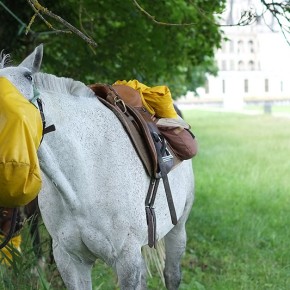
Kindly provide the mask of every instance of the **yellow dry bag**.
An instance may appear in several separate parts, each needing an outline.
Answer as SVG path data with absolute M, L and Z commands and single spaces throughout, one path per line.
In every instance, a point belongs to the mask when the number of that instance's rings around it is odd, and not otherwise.
M 151 115 L 155 115 L 159 118 L 177 118 L 178 116 L 174 108 L 173 101 L 170 90 L 167 86 L 159 86 L 149 87 L 140 82 L 136 80 L 129 80 L 131 81 L 121 80 L 123 81 L 117 80 L 114 84 L 126 85 L 136 90 L 140 93 L 143 105 L 147 109 Z
M 4 77 L 0 77 L 0 207 L 16 207 L 25 205 L 35 198 L 40 191 L 42 182 L 38 158 L 37 155 L 37 150 L 41 142 L 43 126 L 39 110 L 25 98 L 11 82 Z

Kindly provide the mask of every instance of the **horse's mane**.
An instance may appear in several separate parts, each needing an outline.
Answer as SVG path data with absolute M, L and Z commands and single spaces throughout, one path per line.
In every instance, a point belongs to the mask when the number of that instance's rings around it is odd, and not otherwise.
M 3 49 L 0 53 L 0 69 L 4 68 L 10 61 L 10 55 L 8 54 L 4 54 L 4 50 Z
M 70 78 L 60 77 L 45 73 L 38 73 L 34 75 L 34 80 L 36 87 L 40 90 L 49 91 L 61 94 L 65 94 L 69 95 L 87 97 L 94 97 L 94 94 L 92 90 L 88 88 L 85 84 L 79 81 L 76 81 Z

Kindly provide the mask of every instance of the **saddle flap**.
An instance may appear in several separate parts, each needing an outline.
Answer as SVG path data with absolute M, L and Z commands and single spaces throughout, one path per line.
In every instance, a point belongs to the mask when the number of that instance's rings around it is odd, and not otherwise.
M 154 118 L 142 105 L 142 101 L 138 91 L 125 85 L 115 85 L 111 86 L 109 85 L 95 84 L 89 86 L 106 106 L 112 110 L 122 123 L 130 138 L 136 150 L 148 173 L 152 177 L 160 178 L 159 173 L 158 159 L 155 145 L 150 131 L 148 125 L 150 122 L 156 132 L 160 133 L 155 123 L 153 122 Z M 181 162 L 176 156 L 172 162 L 163 161 L 166 163 L 168 172 L 172 169 L 173 166 Z M 123 103 L 119 108 L 120 99 L 126 104 L 126 110 L 124 111 Z M 172 149 L 168 155 L 175 156 Z

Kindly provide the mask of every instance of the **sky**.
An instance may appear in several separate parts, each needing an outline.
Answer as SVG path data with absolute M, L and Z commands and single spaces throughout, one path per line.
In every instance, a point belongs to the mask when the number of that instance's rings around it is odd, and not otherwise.
M 261 61 L 262 69 L 265 70 L 281 71 L 290 72 L 290 33 L 287 33 L 289 44 L 285 37 L 282 33 L 277 21 L 274 22 L 274 31 L 269 27 L 272 22 L 272 15 L 268 12 L 265 13 L 265 8 L 262 4 L 260 0 L 234 0 L 234 5 L 233 22 L 236 23 L 239 21 L 240 16 L 243 11 L 250 10 L 255 11 L 257 15 L 263 15 L 261 21 L 265 24 L 262 33 L 258 33 L 260 57 Z M 222 18 L 226 20 L 230 12 L 230 0 L 229 0 L 225 10 L 224 15 Z M 279 0 L 278 0 L 275 2 L 284 2 Z M 288 21 L 288 27 L 290 24 Z

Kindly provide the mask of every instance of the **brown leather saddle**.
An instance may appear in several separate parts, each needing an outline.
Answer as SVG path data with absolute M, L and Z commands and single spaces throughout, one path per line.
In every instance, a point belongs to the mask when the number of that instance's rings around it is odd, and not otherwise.
M 95 84 L 88 86 L 93 90 L 100 101 L 115 113 L 125 128 L 137 152 L 147 171 L 150 176 L 158 175 L 158 158 L 154 141 L 152 138 L 152 129 L 160 135 L 161 134 L 154 122 L 154 118 L 144 107 L 139 92 L 131 87 L 124 85 L 114 85 Z M 168 143 L 166 143 L 166 148 L 168 156 L 172 156 L 172 161 L 165 164 L 168 172 L 174 167 L 181 162 Z
M 172 197 L 169 182 L 167 176 L 171 169 L 181 162 L 162 135 L 154 122 L 154 117 L 144 107 L 139 92 L 131 87 L 124 85 L 93 84 L 88 86 L 93 90 L 100 101 L 107 107 L 112 110 L 122 123 L 130 138 L 134 147 L 140 158 L 147 172 L 151 179 L 145 202 L 145 206 L 148 228 L 148 244 L 151 248 L 156 245 L 156 221 L 154 209 L 153 207 L 160 178 L 163 182 L 173 225 L 177 224 L 177 219 Z

